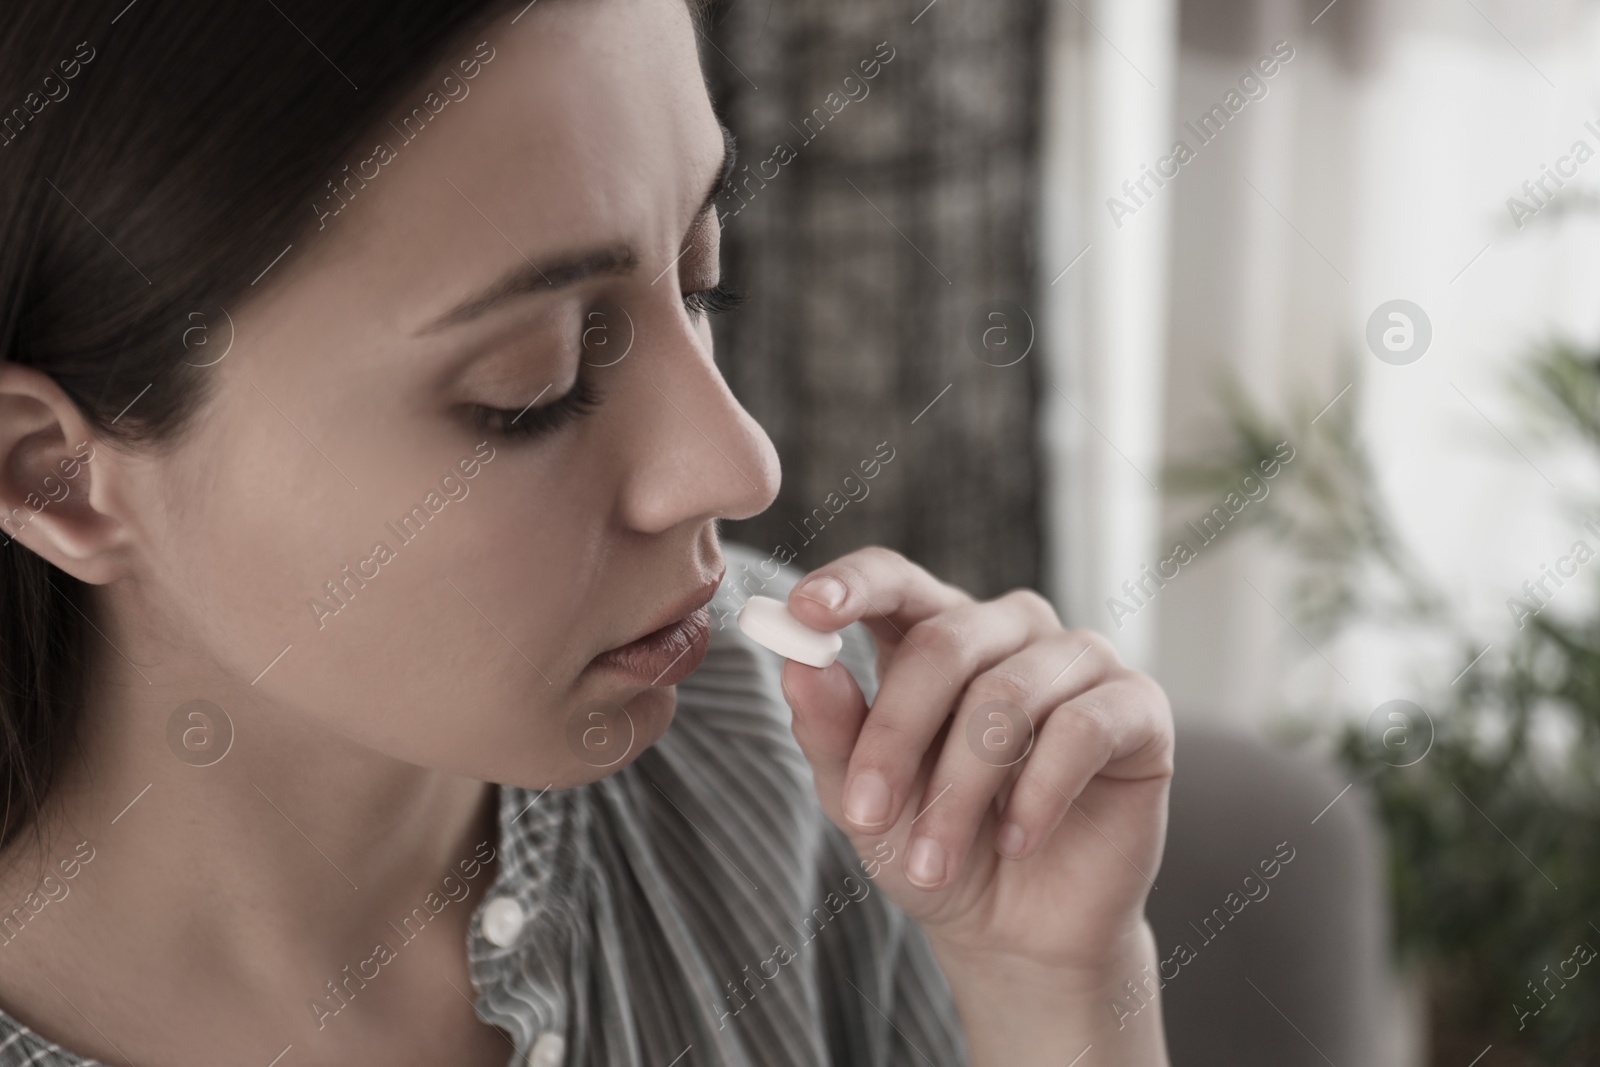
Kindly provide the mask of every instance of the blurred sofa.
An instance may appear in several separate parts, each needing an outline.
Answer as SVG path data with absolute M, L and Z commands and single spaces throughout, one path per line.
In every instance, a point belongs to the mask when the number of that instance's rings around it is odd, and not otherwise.
M 1286 749 L 1242 732 L 1184 725 L 1180 717 L 1165 858 L 1147 905 L 1167 980 L 1161 994 L 1173 1067 L 1410 1067 L 1417 1060 L 1407 1026 L 1405 999 L 1392 974 L 1380 831 L 1365 792 L 1343 771 L 1307 752 Z

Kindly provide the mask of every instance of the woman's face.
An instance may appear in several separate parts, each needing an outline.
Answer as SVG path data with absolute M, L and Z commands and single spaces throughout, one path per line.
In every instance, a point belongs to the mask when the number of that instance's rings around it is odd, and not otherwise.
M 719 223 L 707 203 L 721 176 L 725 146 L 698 68 L 694 30 L 681 0 L 571 0 L 504 17 L 435 73 L 331 180 L 359 174 L 305 209 L 321 220 L 232 308 L 233 347 L 210 368 L 215 390 L 176 452 L 129 459 L 127 498 L 139 549 L 134 582 L 109 587 L 110 597 L 139 597 L 125 615 L 158 621 L 225 691 L 193 693 L 265 723 L 322 729 L 408 762 L 522 786 L 577 784 L 609 773 L 660 737 L 672 716 L 673 683 L 701 660 L 705 636 L 637 654 L 624 666 L 596 660 L 708 601 L 723 570 L 714 520 L 756 514 L 774 499 L 780 472 L 771 442 L 732 397 L 712 362 L 710 327 L 684 297 L 717 284 Z M 598 403 L 576 404 L 580 383 Z

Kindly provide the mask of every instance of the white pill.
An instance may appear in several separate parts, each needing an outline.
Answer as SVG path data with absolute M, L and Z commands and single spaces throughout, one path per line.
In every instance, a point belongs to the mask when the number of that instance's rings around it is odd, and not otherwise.
M 740 629 L 754 641 L 786 658 L 819 668 L 831 665 L 842 647 L 842 639 L 838 632 L 824 632 L 812 628 L 793 617 L 784 601 L 753 595 L 741 609 L 737 618 Z

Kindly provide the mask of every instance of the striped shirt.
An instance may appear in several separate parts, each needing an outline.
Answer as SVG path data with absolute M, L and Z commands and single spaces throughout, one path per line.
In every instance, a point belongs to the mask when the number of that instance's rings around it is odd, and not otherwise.
M 548 792 L 500 787 L 497 874 L 473 915 L 467 947 L 479 1016 L 505 1030 L 516 1046 L 509 1067 L 945 1067 L 968 1062 L 950 991 L 923 934 L 874 884 L 849 841 L 821 812 L 807 763 L 793 740 L 779 682 L 780 658 L 743 637 L 731 615 L 751 590 L 782 600 L 800 575 L 789 566 L 764 583 L 756 572 L 763 556 L 731 543 L 724 548 L 729 574 L 713 607 L 712 641 L 703 665 L 678 686 L 676 719 L 663 738 L 619 771 L 589 785 Z M 97 1067 L 0 1013 L 0 1067 Z M 840 658 L 873 697 L 872 639 L 858 623 L 846 629 Z

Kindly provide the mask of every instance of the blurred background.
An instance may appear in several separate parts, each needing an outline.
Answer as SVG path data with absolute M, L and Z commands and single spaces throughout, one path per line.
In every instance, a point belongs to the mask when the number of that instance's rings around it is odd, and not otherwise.
M 727 534 L 809 569 L 865 543 L 885 543 L 982 597 L 1024 584 L 1046 592 L 1068 623 L 1099 629 L 1168 688 L 1180 729 L 1168 855 L 1149 898 L 1162 975 L 1133 976 L 1113 1015 L 1137 1012 L 1159 982 L 1175 1064 L 1577 1065 L 1600 1051 L 1600 742 L 1600 503 L 1600 242 L 1600 4 L 1581 0 L 869 0 L 734 0 L 716 9 L 702 50 L 715 95 L 740 144 L 739 188 L 721 204 L 726 274 L 752 298 L 718 325 L 718 357 L 735 392 L 775 439 L 786 475 L 777 505 Z

